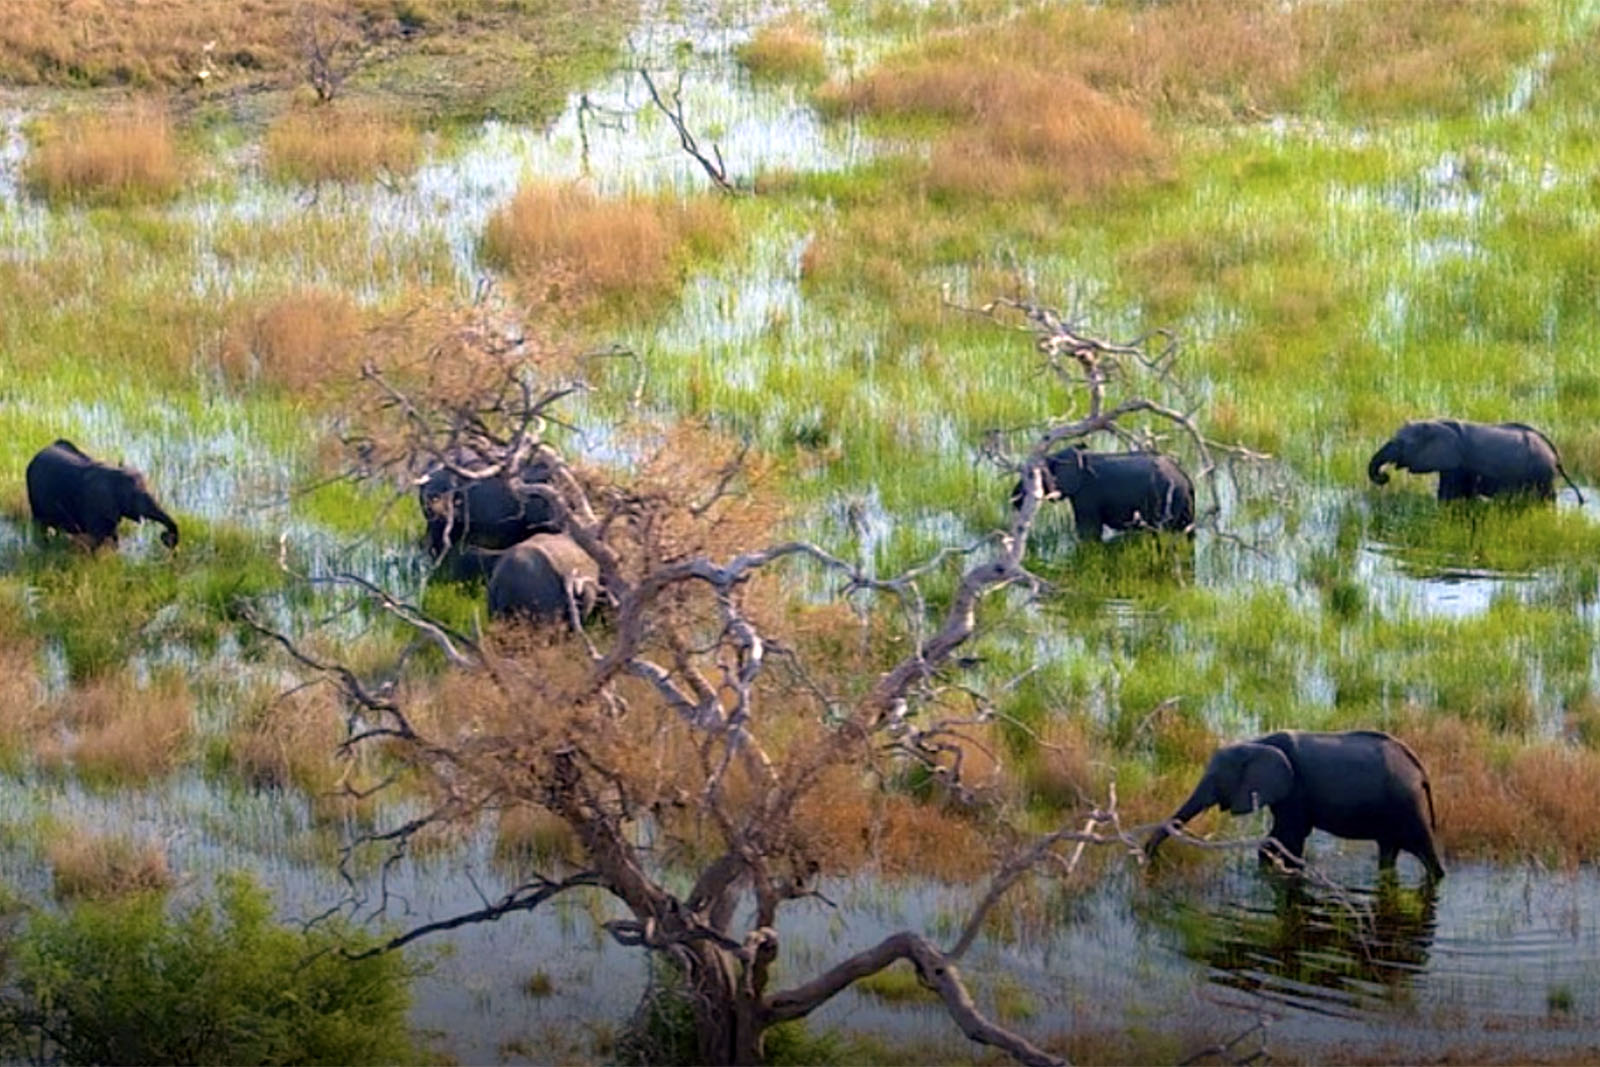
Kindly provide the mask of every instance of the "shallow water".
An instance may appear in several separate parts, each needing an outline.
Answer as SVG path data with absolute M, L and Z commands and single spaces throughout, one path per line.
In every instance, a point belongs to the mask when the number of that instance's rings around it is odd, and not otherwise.
M 1372 847 L 1315 844 L 1332 876 L 1355 886 L 1344 898 L 1313 889 L 1301 903 L 1285 905 L 1247 857 L 1229 861 L 1216 878 L 1139 881 L 1116 877 L 1010 942 L 981 942 L 966 968 L 984 990 L 1002 973 L 1017 975 L 1037 1009 L 1021 1031 L 1171 1027 L 1222 1037 L 1262 1013 L 1275 1018 L 1274 1038 L 1299 1047 L 1394 1040 L 1421 1059 L 1465 1041 L 1520 1052 L 1590 1048 L 1599 1018 L 1600 938 L 1588 920 L 1600 902 L 1600 875 L 1458 865 L 1430 904 L 1410 896 L 1394 909 L 1371 893 Z M 664 89 L 681 81 L 686 115 L 707 146 L 715 141 L 739 181 L 769 169 L 830 170 L 858 164 L 877 148 L 851 124 L 824 126 L 792 87 L 752 85 L 730 56 L 768 9 L 752 6 L 730 20 L 713 4 L 655 6 L 632 38 L 629 67 L 574 95 L 546 131 L 488 122 L 452 148 L 436 145 L 418 173 L 392 189 L 376 184 L 310 194 L 265 183 L 248 152 L 227 164 L 243 168 L 236 196 L 177 204 L 173 216 L 194 226 L 197 291 L 222 298 L 283 282 L 213 252 L 222 226 L 266 226 L 313 212 L 351 225 L 374 249 L 442 247 L 459 290 L 478 287 L 477 241 L 485 221 L 527 176 L 584 181 L 605 192 L 706 188 L 707 179 L 649 103 L 636 66 L 650 66 Z M 629 1014 L 646 977 L 640 957 L 597 932 L 608 911 L 575 898 L 545 914 L 456 931 L 417 988 L 416 1024 L 441 1032 L 438 1046 L 463 1062 L 587 1057 Z M 25 402 L 96 440 L 118 442 L 119 458 L 143 468 L 175 511 L 284 535 L 310 571 L 349 569 L 408 596 L 419 587 L 421 568 L 414 546 L 372 541 L 353 548 L 284 505 L 300 476 L 280 442 L 297 437 L 217 398 L 200 424 L 184 412 L 35 395 Z M 243 866 L 274 888 L 285 917 L 313 916 L 342 899 L 327 859 L 328 841 L 302 797 L 250 791 L 187 775 L 156 787 L 102 795 L 38 780 L 0 790 L 0 823 L 21 823 L 42 813 L 163 842 L 189 893 L 204 894 L 209 873 Z M 677 313 L 646 340 L 659 367 L 701 359 L 733 390 L 758 392 L 772 360 L 875 359 L 874 325 L 815 313 L 800 287 L 801 258 L 815 220 L 783 219 L 758 234 L 739 263 L 691 278 Z M 841 908 L 805 904 L 783 923 L 785 978 L 797 980 L 905 925 L 937 931 L 972 900 L 972 889 L 860 879 L 823 887 Z M 1247 550 L 1202 532 L 1186 579 L 1220 591 L 1284 588 L 1297 608 L 1315 606 L 1318 595 L 1301 579 L 1307 553 L 1332 543 L 1339 514 L 1364 491 L 1296 489 L 1302 523 L 1291 536 L 1276 517 L 1243 524 Z M 1462 618 L 1483 613 L 1497 596 L 1542 597 L 1551 577 L 1450 566 L 1416 568 L 1391 546 L 1369 540 L 1354 555 L 1356 575 L 1379 611 Z M 1403 223 L 1420 269 L 1475 253 L 1472 243 L 1414 223 L 1419 214 L 1462 221 L 1484 210 L 1459 154 L 1443 153 L 1405 184 L 1349 196 L 1351 211 L 1384 210 Z M 967 543 L 983 532 L 960 509 L 892 516 L 874 484 L 825 498 L 802 527 L 829 548 L 852 541 L 869 570 L 890 558 L 894 531 L 909 527 L 928 543 Z M 492 859 L 492 833 L 481 827 L 459 850 L 395 867 L 388 919 L 409 924 L 466 911 L 509 884 Z M 850 991 L 817 1015 L 816 1024 L 964 1047 L 943 1013 Z M 24 112 L 0 111 L 0 219 L 10 256 L 47 256 L 50 214 L 17 197 Z M 0 876 L 42 895 L 49 890 L 36 855 L 0 851 Z M 767 438 L 805 420 L 805 405 L 771 398 L 761 405 L 754 429 Z M 1136 602 L 1108 596 L 1102 608 L 1125 633 L 1165 623 Z M 1321 663 L 1307 662 L 1300 680 L 1308 705 L 1332 704 L 1334 683 Z M 1076 635 L 1041 627 L 1034 649 L 1039 659 L 1084 651 Z M 938 448 L 965 449 L 951 420 L 930 419 L 914 428 Z M 1398 336 L 1410 310 L 1398 289 L 1373 333 Z M 375 301 L 407 279 L 376 269 L 359 284 L 362 298 Z M 323 272 L 311 254 L 282 268 L 298 282 L 315 282 Z M 23 531 L 0 519 L 0 558 L 23 545 Z M 523 986 L 535 971 L 551 977 L 553 993 L 530 997 Z M 1062 561 L 1083 550 L 1066 533 L 1047 546 Z M 778 326 L 787 340 L 776 352 L 758 343 Z M 1247 729 L 1250 710 L 1231 708 L 1225 722 Z M 160 551 L 145 534 L 125 550 Z M 1091 693 L 1086 705 L 1103 714 L 1106 695 Z M 883 401 L 864 383 L 863 409 Z M 228 707 L 199 712 L 225 721 Z M 1600 493 L 1584 511 L 1600 516 Z

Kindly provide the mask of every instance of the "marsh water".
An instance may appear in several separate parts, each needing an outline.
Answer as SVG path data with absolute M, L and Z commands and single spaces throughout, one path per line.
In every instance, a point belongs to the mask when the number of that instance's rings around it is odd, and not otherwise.
M 1252 857 L 1228 858 L 1217 878 L 1113 873 L 1085 891 L 1062 890 L 1040 920 L 981 943 L 966 967 L 991 1007 L 1007 974 L 1024 988 L 1014 1025 L 1038 1034 L 1143 1030 L 1202 1046 L 1267 1016 L 1274 1040 L 1289 1048 L 1391 1048 L 1418 1060 L 1461 1050 L 1572 1053 L 1595 1048 L 1600 1019 L 1600 874 L 1458 864 L 1435 895 L 1373 890 L 1374 849 L 1317 836 L 1311 847 L 1335 884 L 1291 892 L 1257 872 Z M 310 212 L 363 220 L 375 250 L 369 298 L 395 284 L 378 253 L 395 238 L 437 246 L 462 293 L 480 286 L 475 235 L 527 175 L 586 179 L 604 191 L 703 187 L 705 178 L 649 103 L 638 65 L 681 87 L 685 113 L 713 135 L 740 180 L 766 168 L 828 171 L 860 163 L 876 149 L 850 122 L 823 124 L 794 87 L 752 84 L 731 53 L 769 11 L 674 4 L 644 14 L 623 71 L 572 96 L 563 114 L 543 130 L 487 122 L 461 144 L 442 146 L 409 182 L 352 188 L 314 200 L 262 181 L 246 151 L 224 162 L 243 169 L 233 196 L 183 202 L 171 210 L 192 225 L 202 267 L 190 283 L 221 298 L 256 281 L 205 249 L 224 225 L 264 225 Z M 460 1062 L 559 1060 L 605 1054 L 647 980 L 639 954 L 615 946 L 599 927 L 610 915 L 601 903 L 574 895 L 545 913 L 457 931 L 424 948 L 414 1021 Z M 424 577 L 416 545 L 406 541 L 349 542 L 297 513 L 291 497 L 303 474 L 281 444 L 295 435 L 219 395 L 202 415 L 112 397 L 91 403 L 67 396 L 1 396 L 94 438 L 120 442 L 121 458 L 145 470 L 176 511 L 281 534 L 311 573 L 347 568 L 411 597 Z M 211 872 L 240 867 L 258 872 L 288 918 L 315 915 L 345 899 L 304 798 L 186 775 L 150 788 L 99 793 L 51 779 L 0 789 L 0 825 L 50 815 L 160 841 L 190 890 L 201 893 Z M 732 389 L 759 389 L 762 351 L 746 342 L 784 321 L 797 359 L 828 359 L 872 345 L 870 331 L 843 318 L 807 313 L 799 272 L 811 220 L 775 219 L 736 261 L 690 280 L 677 312 L 641 344 L 662 364 L 707 360 Z M 942 937 L 974 896 L 973 888 L 862 877 L 823 886 L 827 899 L 800 907 L 783 924 L 785 976 L 798 979 L 907 925 Z M 1460 617 L 1485 612 L 1498 596 L 1539 597 L 1550 576 L 1487 570 L 1469 560 L 1417 563 L 1404 546 L 1368 541 L 1354 553 L 1355 577 L 1384 612 Z M 1306 555 L 1333 542 L 1338 508 L 1365 507 L 1360 489 L 1319 502 L 1304 486 L 1306 520 L 1291 534 L 1267 521 L 1245 532 L 1246 547 L 1200 535 L 1188 580 L 1216 589 L 1276 587 L 1302 598 Z M 384 901 L 366 899 L 357 915 L 377 923 L 416 924 L 474 908 L 511 882 L 484 826 L 458 848 L 396 866 Z M 957 512 L 890 516 L 869 485 L 818 502 L 802 527 L 824 544 L 849 536 L 870 559 L 899 522 L 952 542 L 982 533 Z M 854 991 L 827 1005 L 815 1022 L 951 1051 L 964 1046 L 938 1007 Z M 0 231 L 14 256 L 44 256 L 71 228 L 17 194 L 27 103 L 0 108 Z M 0 848 L 0 878 L 44 893 L 48 874 Z M 763 432 L 805 419 L 804 398 L 766 398 Z M 0 567 L 30 549 L 23 531 L 0 518 Z M 1441 193 L 1406 210 L 1472 210 Z M 945 426 L 922 431 L 953 450 L 972 449 Z M 1078 547 L 1058 531 L 1042 548 L 1066 559 Z M 1309 663 L 1302 684 L 1314 695 L 1327 683 Z M 1418 176 L 1419 189 L 1448 187 L 1444 172 Z M 154 551 L 142 532 L 123 551 Z M 1599 492 L 1582 511 L 1600 522 Z M 310 259 L 295 268 L 314 281 L 318 267 Z M 1406 860 L 1402 880 L 1414 885 L 1419 871 Z M 1128 626 L 1160 624 L 1128 612 Z M 891 42 L 857 45 L 860 57 Z

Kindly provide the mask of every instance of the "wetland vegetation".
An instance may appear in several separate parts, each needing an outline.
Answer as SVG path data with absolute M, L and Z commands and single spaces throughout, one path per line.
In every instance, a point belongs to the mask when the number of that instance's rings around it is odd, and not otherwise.
M 1311 855 L 1336 885 L 1286 905 L 1238 853 L 1175 849 L 1149 878 L 1093 848 L 1069 877 L 1026 879 L 991 913 L 964 970 L 989 1017 L 1076 1061 L 1177 1060 L 1270 1014 L 1275 1059 L 1591 1059 L 1600 840 L 1600 490 L 1600 229 L 1600 9 L 1590 2 L 1036 4 L 1003 0 L 766 4 L 441 0 L 150 4 L 124 19 L 108 4 L 22 0 L 0 28 L 0 847 L 8 991 L 71 1002 L 43 979 L 104 939 L 231 956 L 230 939 L 272 937 L 260 922 L 344 911 L 346 948 L 477 907 L 538 871 L 583 869 L 571 823 L 524 795 L 416 839 L 394 865 L 345 844 L 436 809 L 426 780 L 368 797 L 358 789 L 410 764 L 398 746 L 340 760 L 351 708 L 250 622 L 409 700 L 417 722 L 459 738 L 511 719 L 508 693 L 458 672 L 366 593 L 320 579 L 354 574 L 548 678 L 523 710 L 572 684 L 571 656 L 483 621 L 483 592 L 431 577 L 396 429 L 364 366 L 433 398 L 472 396 L 509 350 L 546 383 L 584 378 L 548 435 L 587 477 L 695 501 L 744 446 L 737 512 L 672 532 L 717 555 L 799 536 L 882 578 L 1010 524 L 1015 467 L 1046 428 L 1082 417 L 1083 391 L 1047 372 L 1031 332 L 970 310 L 1002 296 L 1054 305 L 1100 338 L 1173 335 L 1177 362 L 1160 398 L 1193 415 L 1219 459 L 1192 548 L 1154 537 L 1079 544 L 1066 504 L 1040 508 L 1025 564 L 1049 586 L 994 594 L 925 712 L 972 717 L 951 750 L 871 780 L 832 766 L 800 809 L 827 906 L 785 920 L 777 973 L 798 983 L 905 927 L 952 941 L 1006 846 L 1083 820 L 1111 791 L 1127 826 L 1165 817 L 1220 743 L 1271 729 L 1385 729 L 1407 740 L 1431 770 L 1449 879 L 1432 895 L 1371 893 L 1371 849 L 1314 837 Z M 668 980 L 651 972 L 654 1009 L 634 1015 L 647 967 L 605 931 L 624 914 L 594 889 L 577 889 L 540 912 L 426 940 L 357 977 L 315 968 L 312 993 L 377 1023 L 400 1017 L 409 970 L 415 1046 L 459 1061 L 641 1057 L 694 1047 Z M 1367 486 L 1366 459 L 1405 419 L 1435 414 L 1538 425 L 1586 492 L 1543 507 L 1433 500 L 1431 477 Z M 96 555 L 31 539 L 22 470 L 56 436 L 141 469 L 185 530 L 175 555 L 144 529 Z M 771 1061 L 965 1058 L 937 999 L 900 964 L 765 1038 Z M 807 563 L 751 587 L 788 651 L 822 658 L 835 697 L 861 700 L 907 636 L 905 617 L 880 604 L 870 642 L 824 567 Z M 693 880 L 716 836 L 660 810 L 635 825 L 665 883 Z M 713 188 L 632 71 L 675 86 L 701 144 L 718 144 L 740 196 Z M 394 1059 L 398 1047 L 277 1017 L 258 1032 L 306 1034 L 305 1057 Z M 829 718 L 792 709 L 766 740 L 785 758 L 817 743 Z M 682 734 L 642 735 L 608 739 L 632 774 L 657 750 L 695 762 Z M 1126 422 L 1200 472 L 1196 443 L 1157 420 Z M 931 618 L 957 597 L 958 570 L 925 583 Z M 1226 839 L 1252 831 L 1211 815 L 1191 827 Z M 353 906 L 344 872 L 387 879 Z M 266 1044 L 223 1047 L 222 1059 L 287 1055 Z M 958 750 L 970 796 L 940 786 Z

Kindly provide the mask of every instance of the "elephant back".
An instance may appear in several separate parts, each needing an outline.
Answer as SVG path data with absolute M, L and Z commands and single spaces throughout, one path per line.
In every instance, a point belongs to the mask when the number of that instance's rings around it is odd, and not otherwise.
M 535 534 L 504 553 L 491 574 L 487 591 L 489 612 L 494 617 L 521 615 L 553 621 L 566 618 L 568 589 L 582 616 L 592 608 L 598 596 L 599 570 L 593 559 L 570 537 L 564 534 Z

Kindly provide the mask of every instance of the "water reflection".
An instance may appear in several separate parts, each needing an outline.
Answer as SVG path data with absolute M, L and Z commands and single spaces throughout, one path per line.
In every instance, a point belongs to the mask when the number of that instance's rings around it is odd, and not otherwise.
M 1271 1003 L 1332 1016 L 1349 1017 L 1406 999 L 1412 979 L 1426 970 L 1437 925 L 1437 894 L 1431 884 L 1417 890 L 1403 889 L 1389 881 L 1375 890 L 1310 887 L 1303 879 L 1265 879 L 1271 897 L 1224 901 L 1212 909 L 1181 905 L 1174 911 L 1179 924 L 1199 931 L 1184 940 L 1186 955 L 1209 968 L 1208 980 Z

